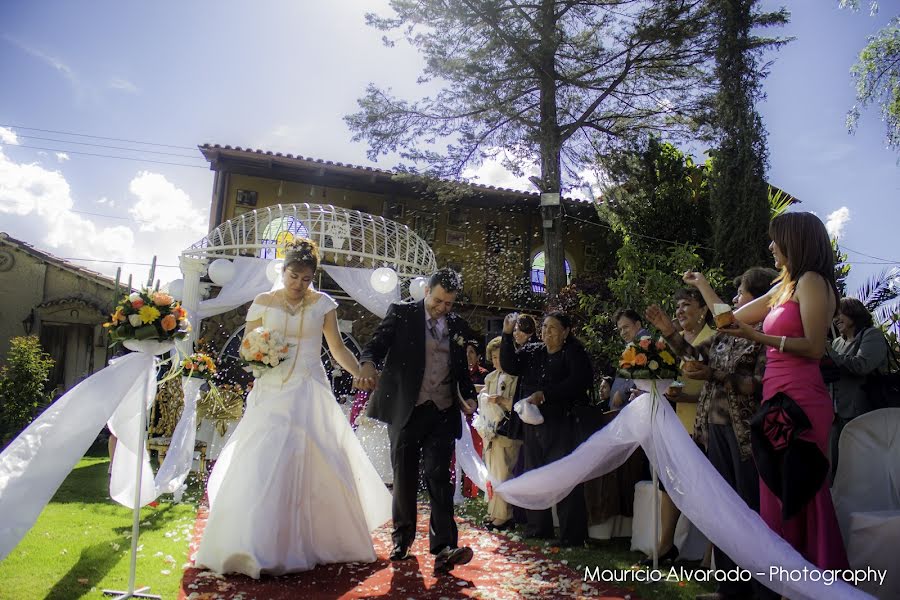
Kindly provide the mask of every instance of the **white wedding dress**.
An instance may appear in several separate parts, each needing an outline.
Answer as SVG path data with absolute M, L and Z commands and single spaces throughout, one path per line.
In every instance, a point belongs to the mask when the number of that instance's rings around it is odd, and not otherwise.
M 220 573 L 239 572 L 258 579 L 261 573 L 274 574 L 308 570 L 319 564 L 346 562 L 373 562 L 376 558 L 370 532 L 391 519 L 391 496 L 366 455 L 334 397 L 320 359 L 324 316 L 338 306 L 331 297 L 321 294 L 295 316 L 275 305 L 267 307 L 255 302 L 247 314 L 247 321 L 262 319 L 264 327 L 284 333 L 286 340 L 294 345 L 287 359 L 255 380 L 243 418 L 219 456 L 208 483 L 209 517 L 194 563 Z

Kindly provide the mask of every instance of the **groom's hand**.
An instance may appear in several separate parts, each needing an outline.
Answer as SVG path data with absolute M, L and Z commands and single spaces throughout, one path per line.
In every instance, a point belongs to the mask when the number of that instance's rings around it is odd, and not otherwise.
M 364 362 L 360 367 L 360 375 L 354 382 L 355 387 L 363 391 L 370 391 L 374 390 L 377 384 L 378 375 L 374 364 L 370 362 Z
M 465 415 L 469 415 L 473 414 L 477 408 L 477 401 L 473 399 L 461 399 L 461 409 Z

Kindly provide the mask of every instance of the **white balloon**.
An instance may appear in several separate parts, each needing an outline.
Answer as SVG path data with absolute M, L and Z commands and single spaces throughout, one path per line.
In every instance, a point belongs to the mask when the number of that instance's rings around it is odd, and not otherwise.
M 388 293 L 396 288 L 398 281 L 397 273 L 392 269 L 387 267 L 383 267 L 375 270 L 371 275 L 370 282 L 375 291 L 384 294 Z
M 269 262 L 266 269 L 266 274 L 269 281 L 274 284 L 282 275 L 283 265 L 284 261 L 280 259 L 276 259 Z
M 410 282 L 409 291 L 411 297 L 417 301 L 424 299 L 425 295 L 425 289 L 427 285 L 427 280 L 423 277 L 417 277 Z
M 184 283 L 183 279 L 177 279 L 168 283 L 165 288 L 168 292 L 175 300 L 180 301 L 183 299 Z
M 235 267 L 233 263 L 226 259 L 217 259 L 210 263 L 207 270 L 210 280 L 217 285 L 221 286 L 226 284 L 234 277 L 235 271 Z

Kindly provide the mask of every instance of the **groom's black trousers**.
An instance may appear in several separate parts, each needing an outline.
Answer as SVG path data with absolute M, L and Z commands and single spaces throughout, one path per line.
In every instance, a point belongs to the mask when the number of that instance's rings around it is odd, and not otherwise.
M 420 458 L 424 463 L 423 468 L 426 487 L 430 499 L 431 511 L 429 527 L 430 552 L 435 555 L 446 547 L 457 548 L 457 528 L 454 520 L 453 487 L 451 480 L 450 462 L 455 440 L 454 419 L 459 419 L 459 410 L 455 405 L 441 412 L 433 403 L 428 402 L 415 408 L 406 424 L 397 432 L 391 432 L 391 455 L 394 479 L 393 488 L 393 545 L 407 548 L 411 546 L 415 538 L 417 510 L 417 495 Z

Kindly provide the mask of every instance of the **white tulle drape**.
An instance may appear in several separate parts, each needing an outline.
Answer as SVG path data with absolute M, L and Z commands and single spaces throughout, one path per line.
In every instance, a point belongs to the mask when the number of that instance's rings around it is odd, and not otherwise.
M 266 268 L 270 261 L 264 259 L 238 256 L 233 259 L 234 271 L 232 279 L 222 286 L 218 295 L 214 298 L 201 301 L 197 313 L 202 320 L 237 308 L 253 300 L 258 294 L 268 291 L 272 286 L 272 282 L 268 279 Z
M 348 295 L 368 310 L 380 318 L 384 318 L 391 303 L 400 300 L 400 291 L 398 286 L 388 293 L 379 293 L 372 288 L 371 277 L 374 270 L 370 269 L 324 265 L 322 267 Z
M 144 398 L 149 377 L 155 376 L 154 357 L 146 354 L 134 353 L 111 361 L 109 366 L 83 381 L 61 397 L 28 426 L 0 455 L 0 560 L 10 552 L 33 525 L 42 510 L 70 472 L 95 440 L 99 432 L 125 398 Z
M 495 491 L 512 504 L 532 509 L 545 509 L 559 502 L 578 484 L 609 472 L 621 465 L 638 446 L 642 446 L 674 503 L 693 524 L 738 564 L 771 589 L 795 600 L 812 600 L 866 598 L 870 596 L 840 581 L 828 586 L 822 581 L 791 581 L 786 577 L 769 580 L 769 569 L 774 566 L 791 571 L 818 570 L 768 527 L 758 514 L 749 507 L 720 476 L 692 440 L 667 402 L 658 402 L 656 418 L 651 420 L 651 396 L 645 393 L 627 405 L 611 423 L 596 433 L 565 458 L 495 486 Z
M 267 277 L 266 270 L 269 260 L 250 257 L 236 257 L 232 260 L 234 264 L 234 274 L 231 280 L 222 287 L 218 295 L 214 298 L 199 302 L 198 316 L 203 319 L 235 309 L 252 300 L 259 294 L 271 290 L 273 284 Z M 354 300 L 379 317 L 384 317 L 390 304 L 400 299 L 399 286 L 387 294 L 376 292 L 372 287 L 370 281 L 374 269 L 322 265 L 321 268 Z

